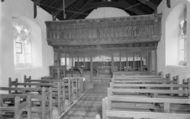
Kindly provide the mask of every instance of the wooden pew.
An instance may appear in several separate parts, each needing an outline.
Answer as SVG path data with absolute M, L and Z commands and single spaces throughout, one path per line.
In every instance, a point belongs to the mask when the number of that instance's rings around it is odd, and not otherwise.
M 58 110 L 59 114 L 63 113 L 66 109 L 70 107 L 84 92 L 84 84 L 83 77 L 68 77 L 61 79 L 56 79 L 44 78 L 40 80 L 34 80 L 29 77 L 27 78 L 25 75 L 25 83 L 20 83 L 12 81 L 9 81 L 12 83 L 9 85 L 13 87 L 15 84 L 18 88 L 18 86 L 26 86 L 24 87 L 33 86 L 41 86 L 39 87 L 47 86 L 51 86 L 53 93 L 52 91 L 53 106 L 58 108 Z M 67 105 L 64 103 L 68 102 Z M 52 85 L 47 85 L 50 84 Z
M 56 78 L 54 79 L 59 79 L 65 77 L 66 75 L 66 67 L 64 66 L 49 66 L 50 76 L 51 77 Z
M 135 77 L 135 79 L 142 78 L 164 78 L 163 76 L 159 75 L 151 74 L 137 75 L 124 75 L 120 74 L 122 75 L 114 75 L 113 78 L 116 79 L 130 79 L 130 78 L 134 79 Z M 166 74 L 165 78 L 167 79 L 170 79 L 170 77 L 171 79 L 170 74 Z
M 121 88 L 108 88 L 108 95 L 110 92 L 110 95 L 114 94 L 115 95 L 134 95 L 149 96 L 154 97 L 161 96 L 165 97 L 168 96 L 175 95 L 179 97 L 182 96 L 182 97 L 185 96 L 189 96 L 190 92 L 190 90 L 181 90 L 175 89 L 177 90 L 163 89 L 157 89 L 159 88 L 153 89 L 134 89 L 136 88 L 132 89 L 126 88 L 125 89 Z
M 21 117 L 23 110 L 27 112 L 27 119 L 31 119 L 34 113 L 40 115 L 41 119 L 47 119 L 47 117 L 51 117 L 52 103 L 52 97 L 51 99 L 52 92 L 51 88 L 43 88 L 45 87 L 39 88 L 17 88 L 19 87 L 12 88 L 4 87 L 0 87 L 0 90 L 9 91 L 11 90 L 12 93 L 12 90 L 20 92 L 22 92 L 22 94 L 2 94 L 0 95 L 0 99 L 2 102 L 2 107 L 0 111 L 3 112 L 1 111 L 8 112 L 6 113 L 12 112 L 12 107 L 11 107 L 8 105 L 4 105 L 3 102 L 4 104 L 3 100 L 7 100 L 8 98 L 13 101 L 14 100 L 16 99 L 17 101 L 17 103 L 11 103 L 14 105 L 18 105 L 18 101 L 19 103 L 21 99 L 21 97 L 23 101 L 21 106 L 20 102 L 18 108 L 16 108 L 17 113 L 14 113 L 15 117 L 14 119 L 21 119 Z
M 190 85 L 190 80 L 187 81 L 182 84 L 178 84 L 179 81 L 177 80 L 179 79 L 178 76 L 175 76 L 173 79 L 173 81 L 169 81 L 169 83 L 167 83 L 168 81 L 168 79 L 156 79 L 152 78 L 154 79 L 150 78 L 142 79 L 143 78 L 135 79 L 131 79 L 135 82 L 139 82 L 140 83 L 118 83 L 113 81 L 114 82 L 110 82 L 110 87 L 121 88 L 130 88 L 143 89 L 141 88 L 152 89 L 150 88 L 156 89 L 160 88 L 161 89 L 165 88 L 166 89 L 171 89 L 171 90 L 176 88 L 178 89 L 182 88 L 183 89 L 188 89 Z M 153 84 L 155 83 L 149 84 L 151 83 L 147 84 L 145 83 L 141 83 L 140 82 L 149 81 L 156 81 L 154 80 L 159 80 L 158 82 L 162 83 L 161 82 L 163 83 L 161 84 L 155 84 L 157 83 Z M 128 81 L 131 82 L 131 80 Z
M 153 80 L 153 81 L 157 80 L 161 80 L 164 81 L 162 80 L 170 81 L 171 77 L 170 79 L 170 74 L 166 74 L 166 76 L 165 77 L 167 78 L 164 78 L 159 75 L 150 74 L 152 75 L 148 74 L 143 74 L 145 75 L 126 75 L 122 76 L 118 75 L 120 76 L 115 75 L 112 79 L 111 81 L 113 82 L 116 81 L 126 81 L 130 80 L 128 81 L 133 80 Z
M 111 88 L 126 89 L 166 89 L 173 90 L 180 89 L 180 88 L 184 90 L 189 88 L 190 86 L 190 85 L 186 84 L 122 84 L 112 83 L 111 81 L 110 86 Z
M 108 91 L 108 98 L 105 102 L 105 98 L 103 101 L 103 111 L 104 119 L 109 119 L 105 117 L 109 116 L 114 118 L 118 117 L 127 118 L 137 118 L 135 114 L 140 115 L 137 119 L 144 118 L 148 118 L 152 119 L 152 118 L 151 114 L 155 115 L 159 114 L 159 117 L 154 117 L 153 115 L 153 119 L 168 119 L 167 116 L 173 115 L 169 113 L 165 115 L 165 113 L 171 112 L 170 111 L 183 113 L 182 115 L 178 114 L 173 114 L 177 116 L 176 117 L 175 119 L 187 119 L 184 117 L 190 117 L 190 107 L 189 97 L 190 91 L 177 90 L 173 91 L 154 89 L 155 90 L 150 89 L 146 90 L 138 89 L 139 90 L 133 89 L 120 90 L 118 87 L 118 90 L 113 89 L 109 88 Z M 172 98 L 175 96 L 167 96 L 163 97 L 157 95 L 159 94 L 178 94 L 178 97 Z M 129 112 L 133 112 L 134 115 L 130 116 L 123 116 L 123 114 L 122 113 L 132 114 Z M 144 95 L 146 93 L 153 93 L 154 95 L 150 97 L 146 95 Z M 170 105 L 168 106 L 169 102 L 171 104 L 179 104 L 177 105 L 171 105 L 172 108 L 170 110 Z M 144 112 L 148 112 L 147 114 L 150 116 L 142 115 Z M 175 83 L 175 86 L 172 84 L 166 84 L 168 85 L 172 85 L 175 87 L 177 86 Z M 164 102 L 158 102 L 161 100 L 165 100 L 166 102 L 162 101 Z M 136 95 L 131 95 L 127 93 L 131 93 Z M 185 94 L 185 96 L 180 96 L 181 94 Z M 164 111 L 165 112 L 160 113 L 163 109 Z M 156 100 L 151 102 L 151 99 Z M 173 99 L 177 100 L 177 102 L 176 103 Z M 143 95 L 139 95 L 139 93 L 142 93 Z M 157 113 L 152 113 L 152 111 L 156 112 Z M 166 87 L 166 85 L 164 86 L 160 86 L 162 87 Z M 187 112 L 189 115 L 186 115 Z M 119 93 L 119 95 L 117 94 L 115 93 Z M 130 100 L 127 99 L 130 98 Z M 122 95 L 120 94 L 123 93 Z M 155 95 L 156 92 L 156 97 Z M 163 113 L 164 115 L 161 114 Z
M 156 75 L 154 73 L 143 71 L 122 71 L 118 72 L 113 72 L 113 76 L 123 76 L 136 75 L 136 76 L 139 75 Z
M 64 85 L 62 80 L 57 80 L 59 79 L 53 80 L 52 78 L 48 77 L 44 77 L 41 79 L 32 79 L 31 76 L 27 77 L 28 76 L 24 76 L 24 83 L 28 84 L 32 83 L 31 84 L 38 86 L 36 85 L 47 86 L 42 84 L 51 84 L 52 90 L 53 105 L 55 108 L 56 106 L 60 115 L 64 110 L 65 106 L 64 104 L 65 102 Z
M 51 119 L 52 117 L 53 103 L 52 94 L 53 96 L 52 92 L 52 88 L 51 87 L 46 90 L 43 86 L 42 89 L 41 95 L 28 95 L 29 103 L 30 110 L 29 113 L 30 111 L 29 115 L 34 116 L 36 116 L 32 114 L 36 114 L 40 115 L 41 119 L 46 119 L 50 118 Z
M 190 117 L 190 113 L 188 112 L 183 112 L 183 108 L 179 113 L 174 110 L 172 110 L 172 104 L 189 105 L 190 105 L 189 99 L 184 99 L 166 98 L 160 98 L 138 97 L 131 97 L 133 96 L 128 97 L 110 96 L 110 97 L 103 99 L 103 119 L 108 119 L 112 117 L 114 117 L 114 119 L 121 118 L 130 118 L 139 119 L 143 118 L 154 119 L 189 119 Z M 112 107 L 112 102 L 115 102 L 113 101 L 117 101 L 125 103 L 125 102 L 130 103 L 128 102 L 132 103 L 145 104 L 143 103 L 152 104 L 157 104 L 164 105 L 158 110 L 160 111 L 156 111 L 146 110 L 138 107 L 138 106 L 133 108 L 135 109 L 129 109 L 131 108 L 124 110 L 114 109 L 114 107 Z M 178 112 L 180 109 L 177 110 Z
M 38 79 L 31 79 L 30 75 L 28 78 L 25 76 L 24 77 L 24 83 L 18 83 L 16 84 L 18 85 L 22 85 L 22 84 L 26 87 L 27 86 L 31 87 L 32 86 L 48 87 L 52 87 L 52 95 L 53 103 L 52 105 L 57 108 L 59 114 L 62 114 L 60 113 L 64 112 L 65 108 L 66 108 L 65 105 L 65 99 L 64 84 L 63 80 L 57 80 L 57 79 L 55 80 L 47 78 L 48 79 L 44 78 L 40 80 Z
M 41 79 L 32 79 L 31 76 L 28 76 L 28 78 L 25 74 L 24 77 L 24 83 L 42 83 Z
M 9 88 L 14 87 L 35 87 L 33 88 L 38 87 L 50 87 L 54 85 L 52 84 L 48 83 L 34 82 L 36 83 L 30 82 L 23 82 L 25 83 L 18 82 L 18 79 L 14 80 L 13 81 L 10 77 L 9 79 Z
M 82 77 L 66 77 L 62 79 L 64 80 L 65 92 L 66 98 L 69 102 L 69 104 L 72 104 L 74 100 L 75 99 L 81 95 L 83 91 L 83 81 Z
M 155 76 L 144 75 L 142 76 L 138 75 L 140 76 L 126 76 L 122 78 L 116 78 L 118 77 L 112 78 L 112 82 L 115 83 L 121 83 L 136 84 L 151 84 L 155 83 L 159 84 L 168 83 L 178 83 L 178 79 L 176 78 L 173 80 L 168 79 L 170 78 L 163 78 Z
M 57 85 L 53 87 L 56 88 L 57 86 L 57 91 L 54 90 L 54 93 L 59 95 L 56 96 L 58 97 L 54 96 L 53 98 L 58 99 L 58 100 L 57 104 L 53 104 L 58 108 L 59 114 L 63 113 L 66 108 L 69 108 L 72 103 L 73 105 L 73 102 L 77 100 L 84 92 L 84 83 L 83 79 L 85 78 L 81 77 L 66 77 L 62 79 L 53 79 L 48 77 L 46 80 L 45 76 L 43 79 L 37 81 L 37 82 L 42 83 L 48 83 L 55 84 Z M 34 80 L 30 78 L 29 80 L 25 80 L 27 83 L 27 81 L 30 82 L 36 82 L 36 80 L 32 81 Z M 66 103 L 68 104 L 65 104 Z
M 113 78 L 119 78 L 123 79 L 121 78 L 132 77 L 153 77 L 164 78 L 163 74 L 164 73 L 160 72 L 158 74 L 147 72 L 121 72 L 117 73 L 119 72 L 114 72 L 113 74 Z M 165 78 L 170 79 L 171 78 L 171 74 L 169 73 L 165 75 Z
M 22 112 L 26 111 L 28 110 L 28 106 L 27 101 L 22 101 L 21 103 L 21 99 L 25 98 L 26 100 L 27 96 L 25 95 L 21 96 L 20 94 L 20 96 L 16 95 L 2 94 L 0 94 L 0 118 L 3 118 L 1 119 L 5 118 L 7 119 L 8 117 L 12 118 L 11 117 L 15 119 L 21 119 L 22 117 Z M 11 115 L 9 114 L 14 113 Z
M 108 88 L 108 97 L 104 99 L 103 100 L 103 107 L 102 105 L 103 111 L 103 119 L 118 119 L 122 118 L 131 119 L 131 118 L 138 119 L 144 118 L 153 119 L 186 119 L 190 118 L 190 104 L 189 100 L 190 92 L 189 87 L 190 87 L 189 83 L 183 84 L 178 84 L 178 76 L 174 76 L 173 81 L 167 80 L 170 79 L 170 75 L 165 76 L 168 78 L 162 78 L 151 76 L 142 75 L 135 76 L 128 76 L 122 77 L 120 80 L 116 75 L 110 84 L 110 88 Z M 176 113 L 176 112 L 180 112 L 181 113 Z M 119 80 L 115 79 L 118 78 Z M 175 114 L 172 113 L 175 112 Z
M 148 80 L 141 79 L 137 79 L 139 80 L 131 80 L 119 81 L 115 81 L 112 83 L 123 84 L 165 84 L 169 83 L 167 84 L 174 83 L 174 84 L 178 82 L 175 81 L 163 80 L 162 79 L 158 80 L 152 80 L 146 79 Z

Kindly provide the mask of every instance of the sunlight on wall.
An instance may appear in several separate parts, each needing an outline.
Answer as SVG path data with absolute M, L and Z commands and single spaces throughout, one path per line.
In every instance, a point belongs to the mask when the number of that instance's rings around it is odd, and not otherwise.
M 171 11 L 171 12 L 166 20 L 166 42 L 165 40 L 166 44 L 166 65 L 178 65 L 179 61 L 178 63 L 179 60 L 178 55 L 179 57 L 178 51 L 179 35 L 180 31 L 179 24 L 182 19 L 185 6 L 186 5 L 182 4 L 177 6 Z
M 17 64 L 15 65 L 16 69 L 21 69 L 32 68 L 41 67 L 42 65 L 42 41 L 41 36 L 42 38 L 41 30 L 38 24 L 33 21 L 30 19 L 23 17 L 14 17 L 13 24 L 14 26 L 15 22 L 21 23 L 20 24 L 22 25 L 26 24 L 27 28 L 28 26 L 28 31 L 30 32 L 30 36 L 26 36 L 26 37 L 30 37 L 29 40 L 30 38 L 31 46 L 31 51 L 30 55 L 32 55 L 28 58 L 31 58 L 26 60 L 30 60 L 30 65 L 28 65 L 28 61 L 25 61 L 21 64 L 23 65 L 17 66 Z M 25 60 L 27 59 L 22 59 Z M 15 56 L 14 58 L 16 58 Z
M 130 15 L 123 10 L 118 8 L 108 7 L 99 7 L 101 8 L 94 9 L 86 18 L 86 19 L 97 18 L 102 18 L 117 17 L 121 17 L 128 16 Z

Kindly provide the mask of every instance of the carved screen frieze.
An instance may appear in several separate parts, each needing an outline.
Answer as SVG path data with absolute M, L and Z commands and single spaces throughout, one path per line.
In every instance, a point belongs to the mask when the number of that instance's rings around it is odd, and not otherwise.
M 47 30 L 47 39 L 49 44 L 54 45 L 84 45 L 113 44 L 117 43 L 117 44 L 141 42 L 149 42 L 156 41 L 156 42 L 160 40 L 161 28 L 161 16 L 159 15 L 147 15 L 145 16 L 126 17 L 120 18 L 116 18 L 96 19 L 92 19 L 76 20 L 56 21 L 46 22 Z

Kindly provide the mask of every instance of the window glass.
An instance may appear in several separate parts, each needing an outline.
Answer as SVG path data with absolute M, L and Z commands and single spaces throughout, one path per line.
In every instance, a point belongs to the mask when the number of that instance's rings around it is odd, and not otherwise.
M 23 24 L 18 23 L 14 22 L 13 24 L 14 42 L 14 64 L 17 66 L 28 66 L 32 65 L 32 52 L 31 45 L 32 47 L 31 42 L 31 34 L 29 28 Z

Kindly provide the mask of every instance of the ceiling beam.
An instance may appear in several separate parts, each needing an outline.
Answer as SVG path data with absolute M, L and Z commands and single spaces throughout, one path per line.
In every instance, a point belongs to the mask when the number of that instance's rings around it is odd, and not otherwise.
M 61 13 L 63 12 L 63 2 L 62 1 L 64 0 L 57 2 L 59 5 L 59 6 L 55 7 L 59 9 L 57 10 L 51 14 L 56 17 Z
M 156 10 L 157 6 L 149 0 L 137 0 L 143 4 L 147 5 L 149 7 L 154 10 Z
M 89 0 L 80 8 L 79 12 L 77 11 L 75 14 L 72 15 L 72 16 L 75 16 L 77 14 L 77 16 L 78 16 L 82 14 L 82 12 L 80 12 L 80 11 L 83 11 L 84 10 L 85 11 L 86 8 L 88 8 L 88 6 L 90 6 L 91 3 L 93 0 Z M 78 12 L 78 13 L 77 12 Z M 69 18 L 70 18 L 70 17 Z
M 65 8 L 66 8 L 73 4 L 73 3 L 77 1 L 78 0 L 65 0 Z
M 130 11 L 136 14 L 144 14 L 144 11 L 142 11 L 138 9 L 135 7 L 131 7 L 132 5 L 127 2 L 126 2 L 122 0 L 123 1 L 113 2 L 92 2 L 85 5 L 78 11 L 76 12 L 79 12 L 79 14 L 73 14 L 73 15 L 69 17 L 69 19 L 73 19 L 76 18 L 81 15 L 80 13 L 85 13 L 83 12 L 87 11 L 91 9 L 94 9 L 100 7 L 112 7 L 121 8 L 127 11 Z

